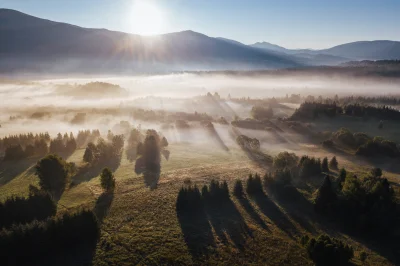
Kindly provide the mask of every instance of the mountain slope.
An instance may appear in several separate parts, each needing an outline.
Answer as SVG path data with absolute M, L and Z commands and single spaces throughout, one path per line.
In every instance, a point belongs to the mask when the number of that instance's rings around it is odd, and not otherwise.
M 0 42 L 0 54 L 4 60 L 0 61 L 0 70 L 4 71 L 11 70 L 15 71 L 32 69 L 44 71 L 50 68 L 55 71 L 81 70 L 97 72 L 115 72 L 140 70 L 144 71 L 199 70 L 230 69 L 256 69 L 279 68 L 299 66 L 300 64 L 288 56 L 269 52 L 211 37 L 191 31 L 186 31 L 155 36 L 147 37 L 102 29 L 88 29 L 64 23 L 59 23 L 30 16 L 17 11 L 6 9 L 0 9 L 0 39 L 5 41 Z
M 400 59 L 400 42 L 395 41 L 381 40 L 375 41 L 366 41 L 354 42 L 340 45 L 327 49 L 321 51 L 321 52 L 335 56 L 339 56 L 344 57 L 358 59 L 385 60 Z

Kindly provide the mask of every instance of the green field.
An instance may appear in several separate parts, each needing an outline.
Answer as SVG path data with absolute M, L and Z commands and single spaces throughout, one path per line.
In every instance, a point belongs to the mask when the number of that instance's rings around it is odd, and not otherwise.
M 88 256 L 79 256 L 67 259 L 65 264 L 82 264 L 91 262 L 95 265 L 163 265 L 167 264 L 182 265 L 230 265 L 312 265 L 305 251 L 299 244 L 299 239 L 303 234 L 316 235 L 324 232 L 341 239 L 355 247 L 355 256 L 352 262 L 356 265 L 394 265 L 393 251 L 353 238 L 341 232 L 336 227 L 313 212 L 311 201 L 322 179 L 311 180 L 306 184 L 298 184 L 298 200 L 291 202 L 283 201 L 271 195 L 256 199 L 248 197 L 240 201 L 231 195 L 232 205 L 226 207 L 230 212 L 209 213 L 199 221 L 200 226 L 193 226 L 178 220 L 175 208 L 178 191 L 185 184 L 195 184 L 200 187 L 214 179 L 227 181 L 231 191 L 236 178 L 244 179 L 251 173 L 264 174 L 267 170 L 249 159 L 244 152 L 237 147 L 230 147 L 229 151 L 198 144 L 180 143 L 172 143 L 169 147 L 171 155 L 168 161 L 163 158 L 161 174 L 158 180 L 146 180 L 145 176 L 134 174 L 134 163 L 127 160 L 125 154 L 115 173 L 117 184 L 113 196 L 103 198 L 98 173 L 89 173 L 72 179 L 72 184 L 63 194 L 58 202 L 58 212 L 73 211 L 80 208 L 93 208 L 102 220 L 101 237 L 93 253 Z M 34 158 L 21 162 L 0 162 L 0 196 L 1 200 L 13 195 L 27 195 L 29 184 L 37 184 L 38 180 L 34 174 L 34 165 L 38 158 Z M 351 158 L 338 154 L 339 165 L 359 174 L 368 170 L 368 162 L 354 163 Z M 320 157 L 333 155 L 314 145 L 300 143 L 301 151 L 297 151 L 298 155 L 307 154 Z M 66 160 L 81 164 L 84 150 L 78 150 Z M 200 254 L 196 251 L 203 243 L 207 235 L 209 239 L 207 251 Z M 367 252 L 368 257 L 364 264 L 358 259 L 361 251 Z M 385 171 L 385 176 L 397 184 L 396 175 Z M 153 182 L 157 182 L 157 188 L 153 189 L 148 186 Z

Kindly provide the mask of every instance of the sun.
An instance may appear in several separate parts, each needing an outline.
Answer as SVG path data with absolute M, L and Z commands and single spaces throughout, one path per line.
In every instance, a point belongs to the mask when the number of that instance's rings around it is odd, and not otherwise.
M 129 20 L 131 25 L 131 32 L 136 34 L 143 35 L 154 35 L 159 34 L 163 32 L 166 26 L 166 20 L 163 11 L 153 1 L 149 0 L 136 0 L 133 4 L 132 9 Z

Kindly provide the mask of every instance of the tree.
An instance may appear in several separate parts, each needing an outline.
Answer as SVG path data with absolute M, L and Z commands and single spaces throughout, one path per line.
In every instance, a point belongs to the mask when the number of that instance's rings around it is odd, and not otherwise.
M 71 153 L 75 151 L 77 147 L 77 144 L 74 138 L 69 138 L 66 143 L 66 150 L 67 152 L 71 152 Z
M 273 109 L 269 107 L 259 106 L 253 106 L 252 111 L 251 109 L 251 114 L 253 118 L 258 120 L 269 119 L 273 117 Z
M 329 167 L 332 169 L 337 170 L 338 168 L 338 162 L 336 158 L 336 156 L 332 157 L 332 158 L 329 163 Z
M 342 168 L 339 173 L 338 182 L 338 184 L 340 188 L 341 189 L 345 181 L 347 174 L 347 170 L 346 172 L 345 168 Z
M 166 138 L 164 136 L 161 141 L 161 146 L 163 147 L 167 147 L 169 144 Z
M 35 167 L 36 173 L 39 179 L 39 183 L 42 189 L 51 192 L 55 192 L 62 191 L 65 187 L 68 182 L 69 175 L 67 163 L 60 157 L 54 153 L 43 158 L 37 163 Z
M 112 137 L 112 144 L 113 150 L 114 155 L 119 156 L 121 155 L 123 147 L 124 147 L 124 136 L 122 135 L 116 135 Z
M 234 189 L 234 195 L 238 198 L 242 198 L 244 194 L 243 184 L 241 180 L 239 179 L 238 178 L 235 182 Z
M 143 156 L 145 167 L 147 171 L 156 172 L 160 171 L 161 155 L 159 146 L 156 139 L 154 135 L 147 135 L 143 146 Z
M 315 199 L 315 203 L 314 207 L 317 212 L 330 212 L 335 205 L 336 204 L 337 196 L 334 190 L 333 189 L 329 175 L 326 175 L 323 183 L 321 186 L 318 190 L 317 195 Z
M 96 156 L 96 152 L 97 148 L 96 147 L 91 141 L 87 146 L 85 150 L 85 152 L 83 158 L 84 162 L 91 163 L 93 162 Z
M 115 180 L 114 176 L 112 172 L 109 168 L 104 168 L 102 171 L 100 178 L 101 185 L 103 189 L 107 192 L 112 191 L 115 187 Z
M 313 238 L 310 239 L 308 236 L 302 237 L 301 242 L 306 249 L 309 256 L 317 265 L 348 265 L 349 260 L 354 257 L 354 252 L 352 247 L 343 243 L 342 241 L 330 237 L 326 235 L 320 235 L 317 239 Z
M 322 172 L 328 173 L 329 171 L 328 162 L 328 158 L 327 157 L 323 158 L 323 159 L 321 167 Z

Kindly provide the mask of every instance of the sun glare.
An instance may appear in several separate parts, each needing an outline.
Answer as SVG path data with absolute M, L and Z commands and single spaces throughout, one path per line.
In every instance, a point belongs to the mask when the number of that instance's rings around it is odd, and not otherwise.
M 133 5 L 129 20 L 131 24 L 131 32 L 136 34 L 145 35 L 153 35 L 162 33 L 164 31 L 166 24 L 166 20 L 162 11 L 159 6 L 156 5 L 156 3 L 150 0 L 136 0 Z

